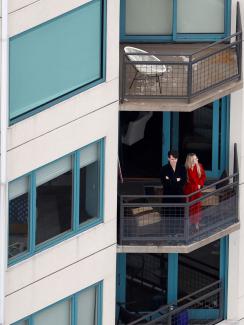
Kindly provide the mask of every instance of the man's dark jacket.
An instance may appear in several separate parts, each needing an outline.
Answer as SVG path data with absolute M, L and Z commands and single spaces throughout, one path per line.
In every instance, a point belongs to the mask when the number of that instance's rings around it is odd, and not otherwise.
M 163 191 L 164 195 L 183 195 L 183 187 L 186 182 L 186 168 L 178 163 L 177 162 L 175 172 L 173 169 L 170 164 L 171 163 L 168 163 L 161 168 L 161 174 L 160 176 L 163 187 Z M 177 181 L 177 178 L 180 178 L 180 181 Z

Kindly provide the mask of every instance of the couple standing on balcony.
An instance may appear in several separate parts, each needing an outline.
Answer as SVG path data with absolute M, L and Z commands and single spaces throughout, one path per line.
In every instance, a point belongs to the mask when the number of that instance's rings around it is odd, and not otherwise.
M 174 150 L 168 151 L 168 164 L 164 165 L 161 170 L 161 180 L 163 187 L 164 195 L 187 195 L 197 191 L 201 189 L 204 184 L 206 179 L 206 175 L 203 167 L 198 161 L 198 159 L 195 153 L 189 153 L 186 158 L 185 167 L 178 163 L 178 152 Z M 197 203 L 191 206 L 190 207 L 189 216 L 190 214 L 190 223 L 195 226 L 195 230 L 199 230 L 200 214 L 201 206 L 201 202 L 197 202 Z M 191 195 L 188 200 L 191 201 L 201 197 L 201 192 Z

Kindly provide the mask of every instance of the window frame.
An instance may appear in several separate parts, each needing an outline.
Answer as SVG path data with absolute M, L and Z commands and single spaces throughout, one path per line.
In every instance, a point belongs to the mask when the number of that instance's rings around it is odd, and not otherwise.
M 150 43 L 173 42 L 207 42 L 216 41 L 226 37 L 230 35 L 231 11 L 231 0 L 225 0 L 224 27 L 224 33 L 177 33 L 177 0 L 172 0 L 173 4 L 172 21 L 172 35 L 126 35 L 126 0 L 121 0 L 120 5 L 120 40 L 121 42 L 136 43 L 136 42 L 141 43 L 145 42 Z
M 47 309 L 53 307 L 58 304 L 70 300 L 71 323 L 73 325 L 78 325 L 77 323 L 78 299 L 79 295 L 86 290 L 96 287 L 97 293 L 96 291 L 97 307 L 97 324 L 94 325 L 102 325 L 102 319 L 103 297 L 103 281 L 100 281 L 79 291 L 52 304 L 30 315 L 11 324 L 12 325 L 18 325 L 19 322 L 23 321 L 27 321 L 27 325 L 34 325 L 34 316 L 40 312 L 42 312 Z
M 48 101 L 45 103 L 33 108 L 26 112 L 19 115 L 19 116 L 12 118 L 9 117 L 9 126 L 21 121 L 38 113 L 53 106 L 58 104 L 78 94 L 96 86 L 106 81 L 106 62 L 107 34 L 107 0 L 91 0 L 91 2 L 97 1 L 101 2 L 101 60 L 102 63 L 100 67 L 101 71 L 100 72 L 100 78 L 96 79 L 81 86 L 71 91 L 65 93 L 53 99 Z M 48 23 L 61 17 L 68 14 L 77 9 L 77 7 L 57 17 L 55 17 L 47 21 L 28 30 L 22 33 L 28 32 L 32 29 L 34 29 L 39 26 Z M 10 40 L 16 38 L 21 34 L 18 34 L 10 38 Z M 10 52 L 9 54 L 9 74 L 10 72 Z M 9 89 L 11 89 L 10 80 L 9 81 Z M 90 3 L 90 2 L 81 5 L 84 6 Z M 10 101 L 10 90 L 9 92 L 9 103 Z M 9 115 L 10 117 L 10 106 L 9 108 Z
M 83 232 L 99 224 L 104 222 L 104 174 L 105 144 L 105 138 L 102 138 L 66 155 L 55 160 L 17 178 L 25 177 L 29 177 L 29 215 L 28 250 L 24 251 L 13 257 L 8 259 L 8 265 L 9 267 L 42 251 L 56 245 L 65 240 Z M 55 236 L 41 243 L 36 244 L 36 179 L 36 173 L 39 169 L 67 156 L 71 156 L 72 162 L 73 183 L 72 184 L 72 198 L 71 229 Z M 99 177 L 99 204 L 98 209 L 99 213 L 97 217 L 85 222 L 83 225 L 79 223 L 79 172 L 80 172 L 78 159 L 83 148 L 97 144 L 99 151 L 99 168 L 100 172 Z M 9 228 L 8 230 L 8 241 L 9 239 Z

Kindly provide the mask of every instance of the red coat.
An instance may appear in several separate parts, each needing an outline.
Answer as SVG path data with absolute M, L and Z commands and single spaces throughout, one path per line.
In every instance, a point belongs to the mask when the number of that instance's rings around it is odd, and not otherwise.
M 202 165 L 200 164 L 199 164 L 201 171 L 201 176 L 199 177 L 197 172 L 197 168 L 195 165 L 192 170 L 190 167 L 187 171 L 187 182 L 184 187 L 183 190 L 186 195 L 190 194 L 200 189 L 198 187 L 199 184 L 202 188 L 204 184 L 206 179 L 206 175 Z M 189 207 L 191 208 L 190 209 L 190 220 L 191 224 L 198 224 L 200 220 L 201 201 Z M 198 193 L 193 195 L 189 197 L 189 201 L 192 201 L 202 196 L 201 192 Z

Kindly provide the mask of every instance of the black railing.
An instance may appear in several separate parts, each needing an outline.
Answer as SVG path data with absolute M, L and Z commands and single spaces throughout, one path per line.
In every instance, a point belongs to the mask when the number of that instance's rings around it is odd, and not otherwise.
M 204 239 L 221 232 L 225 230 L 238 223 L 239 183 L 239 175 L 237 157 L 237 150 L 235 144 L 233 174 L 189 195 L 174 196 L 158 195 L 121 195 L 120 200 L 119 233 L 118 240 L 120 245 L 159 245 L 169 246 L 188 245 L 194 242 Z M 196 198 L 196 194 L 201 194 L 201 197 Z
M 158 309 L 151 313 L 146 314 L 134 321 L 125 324 L 132 325 L 137 325 L 141 324 L 156 325 L 163 324 L 168 325 L 187 324 L 200 324 L 209 325 L 215 324 L 223 319 L 223 290 L 222 286 L 221 281 L 217 281 L 185 297 L 180 299 L 173 304 L 164 306 Z M 124 324 L 124 322 L 120 322 L 120 324 Z
M 123 54 L 122 71 L 122 90 L 121 101 L 132 98 L 142 99 L 151 98 L 181 98 L 190 100 L 196 96 L 223 84 L 235 80 L 240 80 L 242 73 L 242 30 L 239 1 L 237 7 L 237 16 L 236 33 L 190 54 L 164 53 L 153 52 L 147 53 L 139 52 Z

